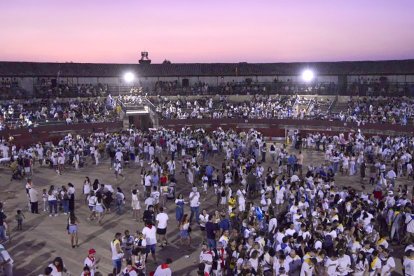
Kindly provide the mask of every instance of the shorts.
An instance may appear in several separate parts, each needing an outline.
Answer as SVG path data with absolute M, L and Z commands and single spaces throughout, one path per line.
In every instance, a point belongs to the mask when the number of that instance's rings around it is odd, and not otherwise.
M 139 201 L 133 201 L 131 204 L 133 210 L 140 210 L 141 209 Z
M 153 254 L 155 254 L 156 246 L 156 244 L 151 244 L 153 245 L 146 245 L 146 252 L 147 254 L 151 252 Z
M 158 228 L 157 229 L 157 234 L 160 235 L 165 235 L 167 230 L 167 228 L 162 229 Z
M 117 260 L 112 260 L 113 269 L 114 268 L 118 269 L 117 270 L 117 271 L 121 271 L 122 263 L 122 259 L 115 259 Z
M 92 211 L 96 210 L 95 209 L 95 206 L 89 206 L 89 210 Z
M 189 234 L 188 230 L 181 230 L 180 233 L 180 237 L 183 238 L 189 238 Z
M 69 225 L 68 232 L 69 234 L 73 234 L 77 233 L 77 225 Z
M 283 198 L 276 198 L 275 203 L 278 205 L 283 204 L 284 200 Z
M 103 213 L 104 210 L 102 206 L 100 205 L 98 205 L 95 207 L 95 211 L 98 213 Z

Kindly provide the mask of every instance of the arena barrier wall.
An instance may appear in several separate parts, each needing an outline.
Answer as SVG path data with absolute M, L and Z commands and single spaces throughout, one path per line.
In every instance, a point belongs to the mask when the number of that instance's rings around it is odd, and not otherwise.
M 63 137 L 70 133 L 73 135 L 89 135 L 98 132 L 114 132 L 122 130 L 122 121 L 116 122 L 85 123 L 71 124 L 68 125 L 64 124 L 60 124 L 46 125 L 33 128 L 25 128 L 0 131 L 0 137 L 6 140 L 13 140 L 13 143 L 19 146 L 25 146 L 34 144 L 40 142 L 58 142 Z
M 253 128 L 262 132 L 265 137 L 274 138 L 280 138 L 285 137 L 287 129 L 298 129 L 301 133 L 318 132 L 329 134 L 356 132 L 359 130 L 365 135 L 369 136 L 378 135 L 384 136 L 407 135 L 414 135 L 414 127 L 410 125 L 405 126 L 393 124 L 367 124 L 358 126 L 356 123 L 345 123 L 340 121 L 318 120 L 306 120 L 284 119 L 197 119 L 177 120 L 172 119 L 168 120 L 163 120 L 159 121 L 159 126 L 179 130 L 184 127 L 201 128 L 212 130 L 219 128 L 226 130 L 231 128 L 240 131 L 246 131 Z

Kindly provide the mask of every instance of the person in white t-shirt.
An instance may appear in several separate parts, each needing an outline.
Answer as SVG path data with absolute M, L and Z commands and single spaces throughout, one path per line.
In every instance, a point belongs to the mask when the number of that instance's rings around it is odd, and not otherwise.
M 123 174 L 122 173 L 122 166 L 121 162 L 117 159 L 114 164 L 114 167 L 116 179 L 118 179 L 118 175 L 122 177 L 123 178 L 125 178 Z
M 325 265 L 327 272 L 328 275 L 338 275 L 337 271 L 339 266 L 339 264 L 338 259 L 336 255 L 334 255 L 332 256 L 327 258 Z
M 204 271 L 204 272 L 209 273 L 210 276 L 214 257 L 214 251 L 209 250 L 209 249 L 206 243 L 203 243 L 202 248 L 202 250 L 200 254 L 200 263 L 201 263 L 205 264 Z
M 172 275 L 172 271 L 170 267 L 168 266 L 172 263 L 172 259 L 168 258 L 167 258 L 165 263 L 162 264 L 158 266 L 154 273 L 154 276 L 170 276 Z
M 301 267 L 300 275 L 303 276 L 313 276 L 314 274 L 314 265 L 310 258 L 309 260 L 303 262 L 302 266 Z
M 136 269 L 133 265 L 131 260 L 127 261 L 127 265 L 126 266 L 122 271 L 122 275 L 134 276 L 138 276 L 138 274 Z
M 120 150 L 119 148 L 115 154 L 115 159 L 120 162 L 122 162 L 122 159 L 123 155 L 121 151 Z
M 89 249 L 88 255 L 85 259 L 84 262 L 84 266 L 88 266 L 90 270 L 90 275 L 93 276 L 94 276 L 97 266 L 100 260 L 95 257 L 96 251 L 96 250 L 92 248 L 93 249 Z
M 275 275 L 279 275 L 284 272 L 285 273 L 289 273 L 289 268 L 290 270 L 289 263 L 286 259 L 285 255 L 282 254 L 278 259 L 275 258 L 273 262 L 273 270 L 275 274 Z
M 191 211 L 190 216 L 190 225 L 194 216 L 195 216 L 196 222 L 198 225 L 199 221 L 199 208 L 200 204 L 199 200 L 200 198 L 200 194 L 197 190 L 197 187 L 193 187 L 192 190 L 192 191 L 189 196 L 190 202 Z
M 372 276 L 380 274 L 381 268 L 382 270 L 382 265 L 381 260 L 378 255 L 378 251 L 376 250 L 375 249 L 372 253 L 372 260 L 369 264 L 370 272 L 370 276 Z
M 143 228 L 142 233 L 146 242 L 146 259 L 151 251 L 151 255 L 155 263 L 156 261 L 157 263 L 156 254 L 155 256 L 157 240 L 156 233 L 156 227 L 150 222 Z
M 10 256 L 8 252 L 4 247 L 4 246 L 0 244 L 0 263 L 2 264 L 3 270 L 4 275 L 9 276 L 9 275 L 12 276 L 13 274 L 13 265 L 14 261 L 13 260 Z
M 168 215 L 164 212 L 164 208 L 162 207 L 159 208 L 160 213 L 156 215 L 156 221 L 158 222 L 157 227 L 157 232 L 158 238 L 161 242 L 161 247 L 162 247 L 168 244 L 166 236 L 168 220 L 169 219 Z
M 406 257 L 404 257 L 403 265 L 404 267 L 405 275 L 412 276 L 414 275 L 414 248 L 409 247 L 411 248 L 405 248 L 405 253 L 409 255 Z
M 344 253 L 344 249 L 343 251 L 342 249 L 338 251 L 339 256 L 337 262 L 338 260 L 338 267 L 339 275 L 350 275 L 348 274 L 352 271 L 351 268 L 351 260 L 350 256 Z
M 65 157 L 63 153 L 59 153 L 57 160 L 58 162 L 58 167 L 57 172 L 60 176 L 61 175 L 64 169 L 65 159 Z
M 396 266 L 394 258 L 391 255 L 390 257 L 389 251 L 388 249 L 384 249 L 383 252 L 383 254 L 381 258 L 382 261 L 381 276 L 391 276 L 392 272 L 395 270 Z

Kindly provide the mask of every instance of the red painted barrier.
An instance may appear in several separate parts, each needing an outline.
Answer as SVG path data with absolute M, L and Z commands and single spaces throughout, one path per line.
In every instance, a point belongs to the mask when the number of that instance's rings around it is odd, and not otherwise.
M 247 130 L 253 128 L 258 130 L 268 137 L 285 137 L 285 129 L 299 129 L 303 133 L 316 131 L 333 134 L 335 133 L 344 132 L 357 131 L 359 128 L 364 133 L 368 135 L 414 135 L 414 126 L 407 126 L 387 124 L 367 124 L 359 126 L 355 123 L 346 123 L 339 121 L 311 120 L 279 119 L 199 119 L 173 120 L 163 120 L 159 122 L 160 126 L 168 128 L 172 128 L 178 130 L 185 126 L 205 128 L 211 130 L 219 127 L 226 129 Z
M 82 135 L 89 135 L 95 132 L 114 132 L 118 131 L 122 129 L 122 122 L 117 122 L 86 123 L 72 124 L 69 125 L 63 124 L 40 126 L 32 129 L 24 128 L 12 130 L 4 130 L 0 132 L 0 136 L 7 140 L 11 137 L 13 137 L 13 143 L 19 146 L 25 146 L 40 142 L 45 142 L 49 141 L 56 142 L 66 135 L 70 133 L 73 135 L 77 134 Z

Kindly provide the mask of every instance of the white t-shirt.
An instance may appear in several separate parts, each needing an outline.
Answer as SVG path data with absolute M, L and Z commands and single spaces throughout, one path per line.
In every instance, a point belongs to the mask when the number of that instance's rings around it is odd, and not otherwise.
M 293 234 L 297 232 L 296 231 L 295 229 L 288 228 L 290 229 L 286 229 L 285 233 L 287 234 L 285 235 L 291 236 L 295 235 Z
M 351 267 L 351 259 L 349 255 L 345 255 L 343 256 L 338 258 L 338 263 L 339 267 L 338 269 L 340 273 L 340 275 L 348 275 L 349 273 L 349 271 L 348 271 Z
M 151 197 L 149 197 L 145 199 L 144 203 L 146 206 L 146 210 L 148 210 L 148 208 L 150 205 L 154 205 L 155 203 L 155 199 Z
M 61 276 L 62 274 L 62 272 L 59 272 L 57 268 L 54 264 L 50 264 L 48 267 L 52 268 L 52 271 L 50 275 L 55 276 Z
M 152 179 L 151 175 L 146 175 L 145 178 L 145 182 L 144 182 L 146 187 L 152 186 L 151 185 L 151 179 Z
M 158 222 L 157 228 L 159 229 L 163 229 L 167 228 L 167 224 L 168 220 L 169 219 L 167 214 L 163 212 L 164 213 L 161 213 L 157 214 L 156 218 L 156 222 L 157 220 Z
M 388 272 L 390 271 L 388 270 L 395 268 L 396 266 L 395 261 L 393 257 L 389 257 L 386 262 L 382 267 L 381 272 L 381 276 L 388 276 L 392 274 Z
M 129 271 L 127 267 L 122 270 L 124 276 L 127 272 L 129 276 L 136 276 L 138 275 L 135 269 L 133 267 L 132 270 Z
M 278 275 L 279 275 L 280 268 L 283 267 L 285 269 L 285 273 L 288 273 L 290 268 L 288 263 L 287 260 L 283 260 L 285 261 L 281 264 L 279 261 L 280 260 L 275 259 L 273 263 L 273 269 L 277 276 Z
M 205 268 L 204 271 L 210 273 L 211 271 L 213 259 L 213 255 L 212 252 L 208 251 L 206 252 L 202 251 L 200 254 L 200 263 L 204 263 L 205 263 Z M 204 262 L 210 262 L 210 264 L 208 264 Z
M 122 161 L 123 154 L 121 153 L 123 152 L 117 151 L 115 155 L 116 159 L 117 160 Z
M 200 196 L 199 192 L 191 192 L 190 195 L 190 207 L 199 207 L 200 203 L 199 205 L 199 200 Z M 193 196 L 195 197 L 192 197 Z
M 10 256 L 8 252 L 4 247 L 3 245 L 0 245 L 0 258 L 1 258 L 3 262 L 4 261 L 11 260 L 7 263 L 13 264 L 14 262 L 12 258 Z
M 277 225 L 277 219 L 275 218 L 271 218 L 273 219 L 270 219 L 268 228 L 268 232 L 272 231 L 272 230 L 276 229 Z
M 375 272 L 377 269 L 381 270 L 382 266 L 381 261 L 378 257 L 378 259 L 375 263 L 373 267 L 370 268 L 372 268 L 372 272 L 371 270 L 370 275 L 373 275 L 371 276 L 375 275 Z M 372 263 L 371 261 L 370 265 L 370 267 Z
M 154 274 L 154 276 L 171 276 L 172 274 L 172 272 L 170 268 L 168 268 L 170 267 L 163 269 L 160 264 L 160 266 L 158 266 Z
M 403 262 L 403 264 L 405 271 L 405 275 L 411 276 L 414 275 L 414 260 L 409 258 L 405 258 Z
M 146 240 L 146 244 L 149 245 L 153 245 L 157 243 L 156 234 L 156 227 L 152 226 L 154 227 L 148 228 L 150 227 L 144 227 L 142 232 Z
M 301 269 L 300 275 L 313 275 L 314 267 L 310 265 L 306 262 L 303 262 Z
M 333 260 L 329 258 L 326 261 L 325 266 L 327 269 L 327 274 L 330 275 L 337 275 L 337 269 L 339 264 L 338 260 Z
M 97 200 L 96 196 L 89 196 L 88 199 L 88 205 L 91 206 L 95 206 L 97 201 Z
M 91 272 L 91 276 L 93 276 L 95 271 L 95 268 L 93 268 L 96 264 L 96 258 L 91 259 L 88 257 L 86 257 L 84 261 L 84 266 L 88 266 L 89 267 Z

